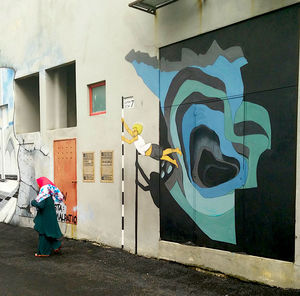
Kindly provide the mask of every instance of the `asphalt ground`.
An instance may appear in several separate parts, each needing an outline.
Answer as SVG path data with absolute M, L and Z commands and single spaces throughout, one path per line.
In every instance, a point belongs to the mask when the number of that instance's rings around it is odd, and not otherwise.
M 221 274 L 215 274 L 203 271 L 198 271 L 193 268 L 174 263 L 161 260 L 145 258 L 140 256 L 134 255 L 120 249 L 96 245 L 91 242 L 65 239 L 61 254 L 55 255 L 45 258 L 34 258 L 38 239 L 38 235 L 33 229 L 14 226 L 0 223 L 0 296 L 16 296 L 47 295 L 56 296 L 78 295 L 82 296 L 87 295 L 122 295 L 190 295 L 213 296 L 220 295 L 224 296 L 265 295 L 271 296 L 282 295 L 288 296 L 300 295 L 300 290 L 287 290 L 246 282 L 231 278 Z

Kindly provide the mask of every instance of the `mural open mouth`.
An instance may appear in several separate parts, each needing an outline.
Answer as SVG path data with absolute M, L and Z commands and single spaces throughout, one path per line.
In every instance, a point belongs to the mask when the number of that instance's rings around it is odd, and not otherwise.
M 214 131 L 203 125 L 201 125 L 193 130 L 190 136 L 190 162 L 189 166 L 192 179 L 199 187 L 213 187 L 226 182 L 234 178 L 239 172 L 240 168 L 240 164 L 235 158 L 226 156 L 221 152 L 219 139 L 217 135 Z

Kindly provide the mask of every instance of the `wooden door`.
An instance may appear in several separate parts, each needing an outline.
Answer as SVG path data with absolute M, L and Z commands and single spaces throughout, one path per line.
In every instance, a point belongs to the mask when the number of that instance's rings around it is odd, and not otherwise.
M 65 214 L 58 220 L 68 223 L 73 224 L 77 224 L 77 182 L 76 159 L 76 139 L 68 139 L 66 140 L 58 140 L 54 141 L 54 182 L 56 185 L 63 193 L 66 198 L 65 202 L 66 206 Z

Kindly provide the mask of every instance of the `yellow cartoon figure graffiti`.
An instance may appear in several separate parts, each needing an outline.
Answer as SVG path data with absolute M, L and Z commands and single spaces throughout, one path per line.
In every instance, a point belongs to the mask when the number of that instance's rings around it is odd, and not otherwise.
M 125 122 L 124 118 L 121 118 L 122 122 L 127 132 L 131 135 L 132 139 L 128 139 L 122 136 L 122 140 L 129 144 L 135 143 L 134 144 L 135 146 L 137 151 L 142 155 L 149 156 L 154 159 L 157 160 L 164 160 L 173 164 L 178 168 L 178 166 L 177 161 L 169 156 L 169 154 L 176 153 L 180 155 L 182 155 L 181 149 L 177 148 L 168 148 L 164 150 L 158 145 L 156 144 L 148 143 L 146 144 L 144 140 L 141 136 L 141 134 L 143 130 L 143 125 L 139 123 L 135 123 L 132 128 L 132 131 Z

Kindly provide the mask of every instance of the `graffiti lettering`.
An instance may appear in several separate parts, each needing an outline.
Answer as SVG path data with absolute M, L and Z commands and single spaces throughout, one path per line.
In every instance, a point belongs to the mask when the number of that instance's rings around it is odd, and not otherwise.
M 65 204 L 61 203 L 58 203 L 56 204 L 55 205 L 57 219 L 59 222 L 63 222 L 68 223 L 77 224 L 77 215 L 67 214 L 67 209 Z

